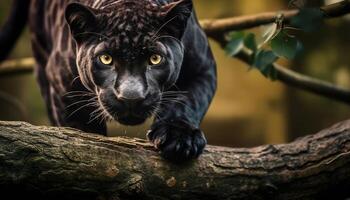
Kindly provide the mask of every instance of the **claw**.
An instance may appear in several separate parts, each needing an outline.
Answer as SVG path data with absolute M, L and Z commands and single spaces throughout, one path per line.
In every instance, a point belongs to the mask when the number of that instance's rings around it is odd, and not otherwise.
M 206 140 L 203 133 L 198 129 L 194 130 L 184 125 L 182 126 L 176 125 L 178 126 L 173 126 L 170 124 L 161 124 L 154 127 L 153 130 L 148 132 L 147 135 L 148 139 L 153 142 L 156 148 L 159 149 L 162 157 L 171 161 L 178 162 L 183 162 L 191 159 L 196 158 L 202 153 L 204 148 L 206 144 Z

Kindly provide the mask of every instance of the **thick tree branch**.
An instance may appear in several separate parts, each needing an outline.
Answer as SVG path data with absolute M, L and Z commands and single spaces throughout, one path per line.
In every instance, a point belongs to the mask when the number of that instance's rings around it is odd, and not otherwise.
M 14 198 L 19 197 L 43 199 L 215 199 L 343 199 L 350 196 L 349 186 L 350 182 L 350 121 L 345 121 L 311 136 L 307 136 L 289 144 L 279 145 L 268 145 L 249 149 L 208 146 L 201 158 L 183 165 L 176 165 L 162 160 L 152 146 L 144 140 L 118 137 L 110 138 L 84 133 L 73 129 L 35 126 L 19 122 L 0 122 L 0 191 L 3 196 L 10 195 Z M 208 35 L 223 43 L 222 36 L 227 31 L 254 27 L 259 25 L 274 22 L 277 13 L 268 13 L 256 18 L 250 16 L 218 21 L 207 21 L 201 22 Z M 341 99 L 348 99 L 350 94 L 346 91 L 296 73 L 275 64 L 279 80 L 291 85 L 326 96 L 335 95 L 345 92 Z M 21 63 L 6 62 L 0 66 L 0 76 L 32 71 L 33 59 Z M 349 0 L 323 8 L 327 17 L 337 17 L 349 12 Z M 243 52 L 237 57 L 249 64 L 250 57 L 249 53 Z M 294 10 L 285 12 L 287 19 L 299 12 Z
M 311 136 L 303 138 L 289 144 L 279 145 L 268 145 L 250 149 L 242 148 L 229 148 L 213 146 L 208 146 L 203 154 L 198 160 L 182 165 L 176 165 L 162 160 L 149 143 L 139 139 L 131 139 L 119 137 L 111 138 L 84 133 L 73 129 L 33 126 L 26 123 L 14 122 L 0 122 L 0 190 L 3 195 L 7 194 L 30 197 L 49 199 L 178 199 L 316 199 L 331 196 L 333 200 L 349 195 L 350 175 L 350 121 L 345 121 Z

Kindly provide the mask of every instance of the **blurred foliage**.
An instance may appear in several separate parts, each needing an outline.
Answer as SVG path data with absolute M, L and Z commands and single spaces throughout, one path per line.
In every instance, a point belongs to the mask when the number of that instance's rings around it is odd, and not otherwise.
M 245 38 L 244 32 L 231 32 L 228 37 L 229 37 L 229 41 L 225 48 L 225 52 L 226 51 L 228 55 L 233 57 L 237 55 L 243 48 L 245 43 L 244 44 Z
M 317 32 L 296 31 L 281 29 L 278 23 L 268 27 L 270 31 L 267 36 L 263 37 L 266 27 L 247 30 L 241 36 L 239 42 L 229 47 L 229 56 L 216 42 L 210 41 L 217 62 L 219 83 L 217 92 L 213 102 L 202 124 L 203 129 L 208 139 L 209 143 L 228 146 L 251 146 L 266 143 L 280 143 L 307 134 L 313 133 L 338 121 L 349 118 L 350 108 L 345 105 L 288 87 L 278 82 L 269 81 L 257 70 L 246 71 L 250 67 L 231 57 L 235 52 L 235 48 L 246 48 L 256 53 L 254 67 L 263 72 L 268 69 L 266 63 L 271 63 L 275 59 L 271 52 L 276 56 L 282 57 L 277 61 L 285 66 L 292 66 L 295 71 L 336 83 L 350 89 L 350 61 L 348 55 L 350 51 L 350 22 L 349 17 L 345 17 L 327 21 L 317 26 Z M 0 92 L 4 93 L 21 102 L 22 106 L 17 106 L 7 102 L 0 100 L 0 120 L 25 120 L 38 125 L 48 125 L 44 103 L 40 95 L 40 91 L 36 83 L 34 75 L 17 76 L 0 79 Z M 229 17 L 270 11 L 283 10 L 288 8 L 318 6 L 324 4 L 322 0 L 296 1 L 292 4 L 286 0 L 253 0 L 249 1 L 237 0 L 194 0 L 199 19 Z M 143 137 L 151 122 L 150 119 L 145 125 L 136 127 L 127 127 L 112 122 L 109 127 L 111 135 L 123 135 Z M 30 37 L 27 29 L 18 42 L 10 58 L 15 58 L 31 56 Z M 9 11 L 11 1 L 0 1 L 0 23 L 3 23 Z M 303 51 L 298 53 L 299 50 L 295 48 L 295 41 L 289 42 L 288 48 L 279 48 L 285 44 L 282 38 L 292 36 L 303 44 Z M 299 20 L 295 20 L 293 27 L 302 28 Z M 288 35 L 275 35 L 282 31 Z M 301 23 L 310 23 L 303 19 Z M 25 108 L 24 112 L 17 108 Z M 285 58 L 293 58 L 291 61 Z
M 295 36 L 288 33 L 288 29 L 310 32 L 317 30 L 323 22 L 323 14 L 320 9 L 312 8 L 301 8 L 300 12 L 290 20 L 292 27 L 286 27 L 283 14 L 279 14 L 276 19 L 276 22 L 268 26 L 265 31 L 261 33 L 261 37 L 265 40 L 261 44 L 257 44 L 255 40 L 256 37 L 254 33 L 250 33 L 246 35 L 243 31 L 228 33 L 228 43 L 225 49 L 228 55 L 234 57 L 240 52 L 247 48 L 252 52 L 252 58 L 251 65 L 257 69 L 266 77 L 275 80 L 277 73 L 272 64 L 279 58 L 285 58 L 289 60 L 294 59 L 298 52 L 302 50 L 302 44 Z M 271 50 L 264 49 L 267 45 Z M 293 2 L 296 3 L 296 1 L 291 1 L 289 5 Z
M 291 25 L 294 27 L 302 29 L 304 31 L 309 32 L 313 32 L 319 29 L 323 23 L 324 22 L 323 17 L 323 13 L 320 9 L 314 8 L 302 8 L 298 14 L 298 15 L 292 18 L 291 21 Z

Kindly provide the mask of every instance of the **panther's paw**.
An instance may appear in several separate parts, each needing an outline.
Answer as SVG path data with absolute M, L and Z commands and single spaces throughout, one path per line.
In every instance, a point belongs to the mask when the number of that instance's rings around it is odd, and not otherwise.
M 183 162 L 192 159 L 196 158 L 202 153 L 207 142 L 204 135 L 201 130 L 191 127 L 185 123 L 181 122 L 177 122 L 173 123 L 158 123 L 153 125 L 151 130 L 147 134 L 148 139 L 153 143 L 156 148 L 160 150 L 162 157 L 168 160 L 175 162 Z

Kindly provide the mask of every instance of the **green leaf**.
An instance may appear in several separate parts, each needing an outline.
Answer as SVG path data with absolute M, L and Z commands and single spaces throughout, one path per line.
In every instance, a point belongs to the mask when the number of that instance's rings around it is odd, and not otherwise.
M 267 66 L 262 70 L 261 71 L 261 72 L 265 77 L 270 79 L 271 80 L 275 81 L 277 78 L 277 72 L 273 65 L 274 64 L 271 64 Z
M 284 23 L 285 23 L 284 16 L 283 14 L 278 14 L 275 22 L 272 24 L 265 26 L 262 27 L 262 34 L 263 42 L 259 45 L 262 46 L 266 44 L 272 40 L 275 37 L 282 31 L 283 31 Z
M 318 29 L 323 23 L 323 13 L 320 9 L 316 8 L 304 8 L 300 10 L 298 14 L 291 19 L 290 24 L 294 27 L 296 27 L 302 29 L 306 32 L 312 32 Z
M 244 39 L 244 45 L 248 48 L 254 52 L 257 50 L 257 44 L 255 39 L 255 35 L 253 33 L 249 33 Z
M 290 36 L 282 31 L 276 36 L 276 37 L 271 40 L 271 47 L 275 54 L 279 56 L 280 57 L 284 57 L 288 59 L 293 59 L 296 55 L 300 46 L 299 45 L 300 42 L 294 37 Z
M 244 38 L 245 34 L 243 31 L 233 31 L 228 34 L 228 38 L 231 40 L 239 38 Z
M 225 48 L 225 50 L 229 56 L 234 56 L 238 54 L 242 49 L 244 46 L 244 33 L 242 32 L 233 32 L 229 34 L 229 41 Z
M 266 71 L 266 67 L 267 68 L 275 62 L 278 58 L 275 54 L 274 52 L 267 50 L 258 50 L 255 55 L 254 58 L 254 66 L 259 70 L 262 72 Z
M 304 51 L 304 47 L 303 43 L 298 40 L 297 51 L 297 56 L 302 52 Z
M 277 72 L 274 67 L 273 64 L 278 58 L 274 53 L 275 52 L 264 50 L 258 50 L 255 55 L 254 58 L 254 66 L 266 77 L 272 80 L 276 80 L 277 76 Z
M 273 23 L 273 24 L 262 26 L 261 25 L 261 30 L 262 36 L 261 34 L 262 40 L 261 46 L 262 45 L 263 45 L 271 41 L 271 39 L 273 39 L 278 32 L 279 32 L 278 27 L 276 23 Z

